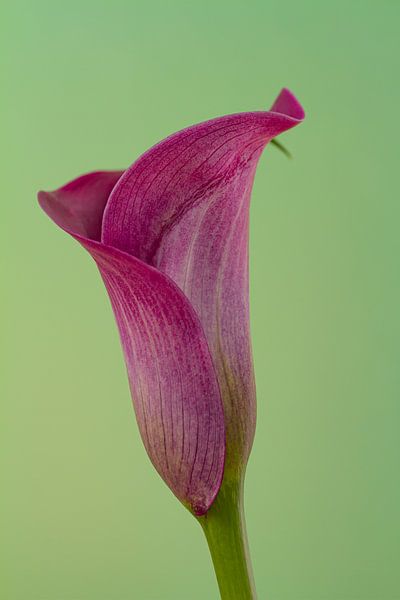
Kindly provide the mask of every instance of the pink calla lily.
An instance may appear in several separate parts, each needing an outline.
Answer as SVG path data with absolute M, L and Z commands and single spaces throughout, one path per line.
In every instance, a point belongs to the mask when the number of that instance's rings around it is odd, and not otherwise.
M 90 173 L 52 192 L 39 192 L 39 202 L 48 215 L 87 249 L 97 263 L 111 300 L 122 342 L 135 412 L 144 444 L 154 466 L 177 497 L 196 515 L 204 515 L 214 502 L 224 476 L 240 477 L 245 468 L 254 436 L 256 412 L 254 379 L 249 328 L 248 271 L 248 236 L 250 195 L 258 159 L 267 143 L 280 134 L 298 124 L 304 117 L 303 109 L 291 93 L 284 88 L 270 111 L 229 115 L 190 127 L 167 138 L 149 150 L 125 171 Z

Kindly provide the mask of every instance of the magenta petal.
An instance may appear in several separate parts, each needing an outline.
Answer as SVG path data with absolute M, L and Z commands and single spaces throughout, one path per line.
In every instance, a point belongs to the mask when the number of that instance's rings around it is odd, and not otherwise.
M 68 183 L 54 192 L 50 192 L 40 195 L 40 204 L 45 211 L 61 228 L 87 238 L 100 241 L 101 235 L 101 229 L 104 207 L 113 188 L 124 171 L 100 171 L 86 174 Z
M 242 468 L 247 459 L 254 435 L 255 419 L 255 392 L 249 328 L 248 275 L 248 235 L 250 195 L 257 163 L 264 147 L 272 138 L 298 124 L 305 115 L 301 106 L 289 90 L 282 90 L 270 112 L 255 112 L 230 115 L 199 124 L 177 133 L 162 141 L 143 155 L 124 173 L 111 194 L 104 213 L 102 233 L 103 242 L 127 252 L 163 272 L 176 282 L 193 306 L 203 326 L 216 369 L 224 403 L 227 434 L 228 467 Z
M 282 90 L 276 99 L 270 110 L 276 112 L 289 116 L 301 122 L 304 119 L 305 115 L 304 111 L 301 105 L 293 94 L 287 88 L 283 88 Z
M 83 245 L 95 259 L 109 293 L 119 330 L 125 357 L 133 402 L 143 442 L 153 464 L 176 496 L 196 514 L 204 514 L 212 503 L 220 487 L 224 469 L 225 437 L 223 409 L 216 375 L 202 327 L 195 312 L 179 288 L 165 275 L 134 257 L 92 239 L 97 237 L 97 223 L 105 202 L 104 194 L 109 193 L 112 176 L 106 177 L 102 174 L 93 174 L 76 180 L 54 192 L 39 192 L 40 205 L 50 217 Z M 97 204 L 96 197 L 87 191 L 97 189 Z

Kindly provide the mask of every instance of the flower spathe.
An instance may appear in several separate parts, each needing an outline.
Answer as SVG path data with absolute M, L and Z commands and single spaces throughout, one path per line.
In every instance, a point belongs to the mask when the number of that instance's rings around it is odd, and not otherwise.
M 197 515 L 205 515 L 217 495 L 223 475 L 243 473 L 253 441 L 256 415 L 254 379 L 249 328 L 248 255 L 249 201 L 257 162 L 266 144 L 277 135 L 301 122 L 304 116 L 301 106 L 290 92 L 284 88 L 270 111 L 242 113 L 217 118 L 188 128 L 165 139 L 145 153 L 125 171 L 97 172 L 82 176 L 53 192 L 39 192 L 39 201 L 46 213 L 85 247 L 96 261 L 110 297 L 119 330 L 126 363 L 133 402 L 142 439 L 153 464 L 176 496 Z

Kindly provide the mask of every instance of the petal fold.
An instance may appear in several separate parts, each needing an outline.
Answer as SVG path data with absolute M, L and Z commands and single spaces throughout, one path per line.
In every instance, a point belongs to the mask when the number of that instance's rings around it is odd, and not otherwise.
M 274 137 L 298 124 L 304 116 L 303 109 L 290 91 L 283 89 L 270 111 L 243 113 L 225 116 L 190 127 L 167 138 L 142 155 L 123 175 L 114 188 L 105 208 L 102 229 L 102 242 L 124 251 L 161 271 L 173 279 L 192 304 L 203 326 L 216 369 L 224 404 L 227 433 L 227 466 L 236 469 L 247 461 L 254 435 L 256 411 L 254 379 L 249 326 L 248 255 L 249 203 L 257 163 L 264 147 Z
M 219 387 L 206 339 L 197 315 L 180 289 L 167 276 L 136 258 L 98 241 L 98 217 L 102 212 L 107 194 L 114 178 L 118 180 L 119 175 L 95 173 L 76 180 L 54 192 L 39 192 L 39 202 L 48 215 L 87 249 L 96 262 L 108 291 L 119 330 L 127 368 L 133 403 L 141 435 L 148 454 L 156 469 L 177 497 L 198 516 L 204 514 L 211 505 L 220 487 L 224 469 L 225 439 L 224 417 Z M 97 192 L 88 194 L 88 189 Z

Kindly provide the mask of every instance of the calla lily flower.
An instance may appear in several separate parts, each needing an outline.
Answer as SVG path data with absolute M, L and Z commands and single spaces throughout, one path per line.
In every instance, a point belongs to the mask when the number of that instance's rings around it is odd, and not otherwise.
M 79 242 L 96 261 L 109 295 L 119 331 L 125 358 L 133 403 L 141 436 L 152 463 L 175 495 L 197 516 L 206 515 L 218 495 L 222 481 L 242 479 L 253 441 L 256 417 L 255 389 L 249 325 L 248 244 L 250 196 L 257 163 L 266 144 L 281 133 L 297 125 L 304 117 L 303 109 L 291 93 L 284 88 L 269 111 L 241 113 L 220 117 L 185 129 L 168 137 L 146 152 L 125 171 L 96 172 L 85 175 L 52 192 L 39 192 L 39 203 L 50 218 Z

